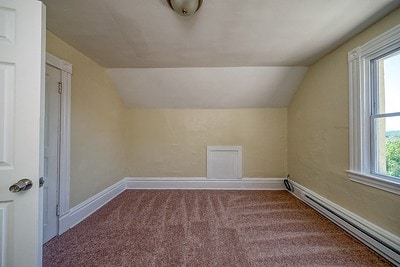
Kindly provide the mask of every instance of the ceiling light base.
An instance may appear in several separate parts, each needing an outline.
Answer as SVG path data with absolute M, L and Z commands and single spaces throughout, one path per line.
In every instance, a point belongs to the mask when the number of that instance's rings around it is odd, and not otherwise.
M 171 8 L 179 14 L 183 16 L 190 16 L 194 14 L 194 13 L 198 11 L 202 4 L 203 0 L 167 0 L 167 1 Z

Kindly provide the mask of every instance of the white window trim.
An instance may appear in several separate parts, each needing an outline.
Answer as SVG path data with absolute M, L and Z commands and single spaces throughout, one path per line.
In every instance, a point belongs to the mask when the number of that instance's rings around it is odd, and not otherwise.
M 379 56 L 400 47 L 400 24 L 363 45 L 355 48 L 348 53 L 349 79 L 349 148 L 350 160 L 349 164 L 350 170 L 346 170 L 350 180 L 400 195 L 400 179 L 377 175 L 371 173 L 370 118 L 371 105 L 370 104 L 370 68 L 369 61 Z

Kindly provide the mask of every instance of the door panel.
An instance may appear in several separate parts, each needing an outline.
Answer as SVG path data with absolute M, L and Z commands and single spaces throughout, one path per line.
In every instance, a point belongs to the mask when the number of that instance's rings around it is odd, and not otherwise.
M 0 156 L 0 266 L 33 266 L 41 264 L 41 237 L 39 233 L 41 226 L 39 214 L 40 200 L 39 196 L 41 119 L 41 99 L 43 90 L 44 72 L 44 9 L 41 1 L 31 0 L 0 0 Z M 29 178 L 33 183 L 32 189 L 17 193 L 11 193 L 8 187 L 24 178 Z
M 14 81 L 15 73 L 15 65 L 3 62 L 0 62 L 0 107 L 2 107 L 0 110 L 0 167 L 12 167 L 13 163 L 14 147 L 13 142 L 14 128 L 13 124 L 14 120 L 14 107 L 15 79 Z
M 0 265 L 3 266 L 7 266 L 7 259 L 11 258 L 11 250 L 7 248 L 8 244 L 8 243 L 12 242 L 11 237 L 12 236 L 7 233 L 12 230 L 11 224 L 13 223 L 12 218 L 13 220 L 12 207 L 13 202 L 0 202 L 0 230 L 1 228 L 0 235 Z
M 16 22 L 15 24 L 16 18 L 16 11 L 17 10 L 12 7 L 8 6 L 0 6 L 0 42 L 13 45 L 15 44 L 15 36 Z

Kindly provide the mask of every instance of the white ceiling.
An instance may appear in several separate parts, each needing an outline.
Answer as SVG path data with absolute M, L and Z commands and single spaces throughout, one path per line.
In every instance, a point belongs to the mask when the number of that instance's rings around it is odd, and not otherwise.
M 116 82 L 124 101 L 134 107 L 181 107 L 182 101 L 171 101 L 172 95 L 178 99 L 185 95 L 186 107 L 217 107 L 226 108 L 239 106 L 252 107 L 259 107 L 261 102 L 265 107 L 280 106 L 288 101 L 288 92 L 292 92 L 290 99 L 298 87 L 280 89 L 277 85 L 283 78 L 279 75 L 288 70 L 279 67 L 308 66 L 316 60 L 326 54 L 400 5 L 400 0 L 204 0 L 201 9 L 193 17 L 182 17 L 171 10 L 166 0 L 56 0 L 42 0 L 47 6 L 47 28 L 68 43 L 106 68 L 131 68 L 127 70 L 108 70 Z M 233 96 L 225 101 L 230 105 L 217 104 L 212 97 L 229 94 L 228 87 L 234 87 L 238 95 L 246 95 L 238 91 L 249 87 L 258 94 L 244 99 Z M 238 79 L 237 67 L 262 67 L 245 69 L 243 81 Z M 209 92 L 211 96 L 192 99 L 199 92 Z M 119 82 L 117 77 L 126 75 L 128 71 L 131 78 L 127 77 L 124 82 Z M 289 81 L 293 81 L 292 86 L 298 86 L 298 76 L 292 79 L 287 77 Z M 224 75 L 229 73 L 236 73 L 231 82 Z M 271 91 L 279 103 L 275 103 L 272 99 L 259 99 L 271 97 Z M 273 69 L 266 66 L 275 68 L 276 76 L 270 74 Z M 200 84 L 214 88 L 200 88 Z M 219 71 L 212 67 L 224 67 Z M 268 78 L 258 75 L 264 72 Z M 155 68 L 146 71 L 140 68 Z M 178 68 L 191 68 L 186 71 Z M 169 68 L 164 70 L 157 68 Z

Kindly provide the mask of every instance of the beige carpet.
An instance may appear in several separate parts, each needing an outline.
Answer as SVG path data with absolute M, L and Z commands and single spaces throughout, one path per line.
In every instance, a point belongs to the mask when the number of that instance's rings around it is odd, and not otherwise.
M 235 191 L 171 190 L 129 190 L 124 192 L 94 214 L 66 233 L 53 239 L 44 246 L 44 266 L 391 266 L 388 262 L 300 201 L 285 191 Z

